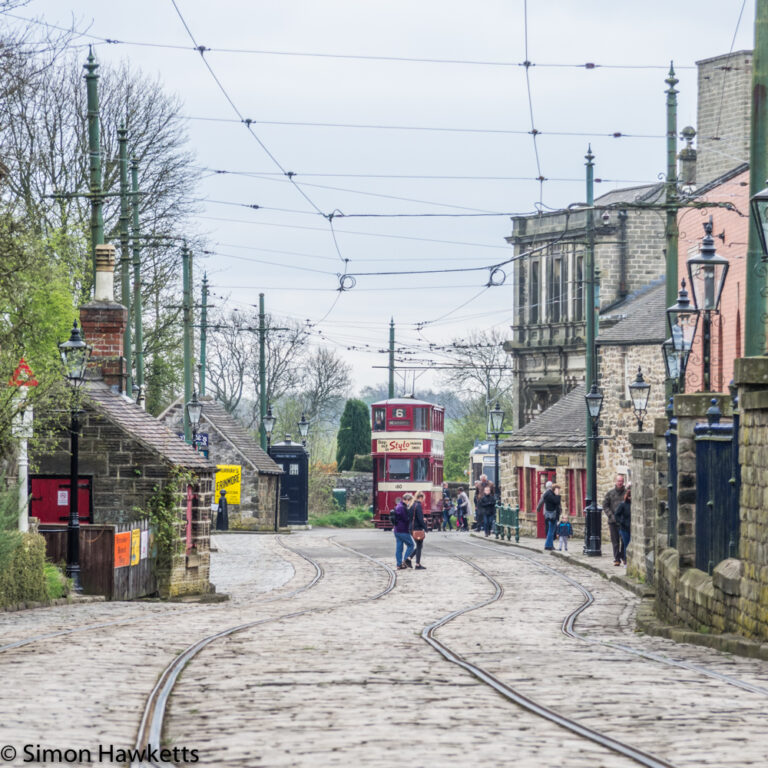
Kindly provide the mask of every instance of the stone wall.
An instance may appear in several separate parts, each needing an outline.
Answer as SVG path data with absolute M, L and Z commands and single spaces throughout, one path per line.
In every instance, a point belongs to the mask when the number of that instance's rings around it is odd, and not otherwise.
M 632 477 L 632 512 L 630 542 L 627 552 L 627 575 L 650 584 L 654 581 L 656 538 L 658 518 L 660 481 L 656 459 L 660 449 L 665 459 L 663 435 L 660 441 L 655 431 L 629 434 L 633 450 L 631 463 Z M 666 424 L 666 420 L 658 419 L 662 424 Z M 664 495 L 666 498 L 666 484 L 664 484 Z
M 373 473 L 342 472 L 334 474 L 323 475 L 319 477 L 319 482 L 331 489 L 342 488 L 347 490 L 347 508 L 358 506 L 368 508 L 373 502 Z M 311 509 L 310 515 L 314 513 Z

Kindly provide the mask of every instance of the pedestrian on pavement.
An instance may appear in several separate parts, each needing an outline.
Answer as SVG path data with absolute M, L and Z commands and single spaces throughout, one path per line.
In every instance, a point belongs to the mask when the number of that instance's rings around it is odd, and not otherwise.
M 450 490 L 448 486 L 448 483 L 444 481 L 442 484 L 442 494 L 444 500 L 446 498 L 451 499 Z
M 495 519 L 495 507 L 496 501 L 495 497 L 492 493 L 492 488 L 490 484 L 484 487 L 483 493 L 478 502 L 478 509 L 482 517 L 483 523 L 483 529 L 486 537 L 490 536 L 492 526 Z
M 480 499 L 485 493 L 485 489 L 490 487 L 492 495 L 495 487 L 493 485 L 488 479 L 486 474 L 482 474 L 475 484 L 474 504 L 475 508 L 475 522 L 473 528 L 476 530 L 484 530 L 484 523 L 483 514 L 480 503 Z
M 619 566 L 623 560 L 626 560 L 623 543 L 620 537 L 617 523 L 615 517 L 615 512 L 624 497 L 624 477 L 617 474 L 615 480 L 615 487 L 608 491 L 603 502 L 603 509 L 605 513 L 611 538 L 614 560 L 614 565 Z
M 459 487 L 457 499 L 457 530 L 469 531 L 468 530 L 469 499 L 463 487 Z
M 568 540 L 573 534 L 572 526 L 569 520 L 565 519 L 558 523 L 557 529 L 559 538 L 559 551 L 568 551 Z
M 442 500 L 442 516 L 441 531 L 452 530 L 452 525 L 451 518 L 453 514 L 453 503 L 449 496 L 444 496 Z
M 411 493 L 405 493 L 396 506 L 394 512 L 394 521 L 393 530 L 396 541 L 396 558 L 397 568 L 401 570 L 407 567 L 412 567 L 411 556 L 416 548 L 410 532 L 412 516 L 412 509 L 414 502 L 413 497 Z M 405 546 L 405 556 L 403 556 L 403 549 Z
M 228 503 L 226 497 L 226 489 L 221 489 L 217 509 L 216 524 L 215 526 L 216 530 L 228 531 Z
M 547 481 L 545 487 L 545 491 L 538 503 L 537 508 L 537 512 L 543 508 L 543 513 L 546 529 L 545 550 L 554 550 L 554 537 L 558 520 L 560 516 L 561 509 L 560 504 L 560 496 L 555 494 L 552 481 Z
M 631 487 L 628 486 L 625 490 L 623 499 L 614 512 L 616 522 L 622 542 L 622 563 L 626 565 L 627 548 L 630 541 L 631 525 Z
M 423 513 L 423 504 L 425 496 L 423 492 L 417 492 L 413 506 L 411 521 L 411 530 L 412 536 L 415 542 L 415 558 L 416 562 L 415 569 L 425 569 L 421 562 L 422 551 L 427 529 Z

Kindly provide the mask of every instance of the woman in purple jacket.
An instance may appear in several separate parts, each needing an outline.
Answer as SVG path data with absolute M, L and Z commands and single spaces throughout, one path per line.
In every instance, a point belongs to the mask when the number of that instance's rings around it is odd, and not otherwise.
M 396 541 L 396 560 L 398 569 L 412 568 L 411 556 L 416 548 L 412 537 L 410 533 L 412 513 L 411 510 L 414 502 L 412 493 L 405 493 L 400 501 L 395 508 L 394 513 L 394 523 L 393 530 Z M 406 548 L 405 556 L 403 558 L 403 548 L 404 544 Z

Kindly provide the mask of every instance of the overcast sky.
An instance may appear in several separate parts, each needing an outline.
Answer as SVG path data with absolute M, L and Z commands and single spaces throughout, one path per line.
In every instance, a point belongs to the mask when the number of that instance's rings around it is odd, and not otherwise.
M 198 191 L 206 201 L 195 224 L 219 255 L 198 262 L 209 272 L 215 303 L 246 309 L 264 292 L 268 310 L 278 316 L 313 321 L 315 338 L 335 345 L 354 366 L 356 386 L 386 381 L 385 356 L 371 353 L 386 347 L 390 315 L 396 319 L 398 340 L 417 349 L 428 341 L 444 342 L 473 330 L 508 327 L 512 314 L 512 281 L 483 291 L 489 271 L 400 276 L 371 276 L 360 273 L 486 267 L 512 255 L 504 240 L 512 228 L 508 216 L 464 217 L 334 218 L 337 249 L 325 214 L 452 214 L 529 212 L 539 204 L 554 208 L 584 199 L 584 154 L 591 141 L 599 179 L 596 195 L 617 187 L 656 180 L 665 169 L 665 76 L 672 58 L 679 76 L 679 128 L 696 122 L 695 60 L 753 46 L 754 0 L 644 0 L 528 0 L 516 0 L 389 0 L 380 3 L 367 0 L 175 0 L 197 44 L 212 49 L 205 58 L 242 117 L 255 120 L 250 134 L 197 53 L 171 0 L 133 0 L 127 4 L 92 0 L 34 0 L 18 13 L 127 43 L 96 46 L 100 62 L 126 61 L 148 73 L 159 75 L 167 89 L 184 101 L 191 147 L 201 167 L 256 175 L 208 174 Z M 352 290 L 337 292 L 344 268 L 357 282 Z M 416 387 L 440 383 L 428 375 Z M 353 57 L 444 60 L 425 62 Z M 213 201 L 264 206 L 258 210 Z M 381 127 L 327 127 L 307 123 Z M 182 48 L 140 46 L 135 43 L 154 43 Z M 282 172 L 295 172 L 296 188 Z M 534 149 L 531 127 L 541 133 Z M 330 54 L 339 58 L 286 54 Z M 634 137 L 609 138 L 617 131 Z

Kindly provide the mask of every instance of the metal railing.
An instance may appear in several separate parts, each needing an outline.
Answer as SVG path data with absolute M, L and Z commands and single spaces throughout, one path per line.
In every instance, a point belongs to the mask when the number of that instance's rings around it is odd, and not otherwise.
M 519 542 L 520 534 L 519 511 L 519 507 L 514 508 L 509 505 L 497 504 L 496 508 L 497 512 L 497 519 L 494 532 L 496 538 L 511 540 L 513 528 L 514 530 L 515 542 Z

